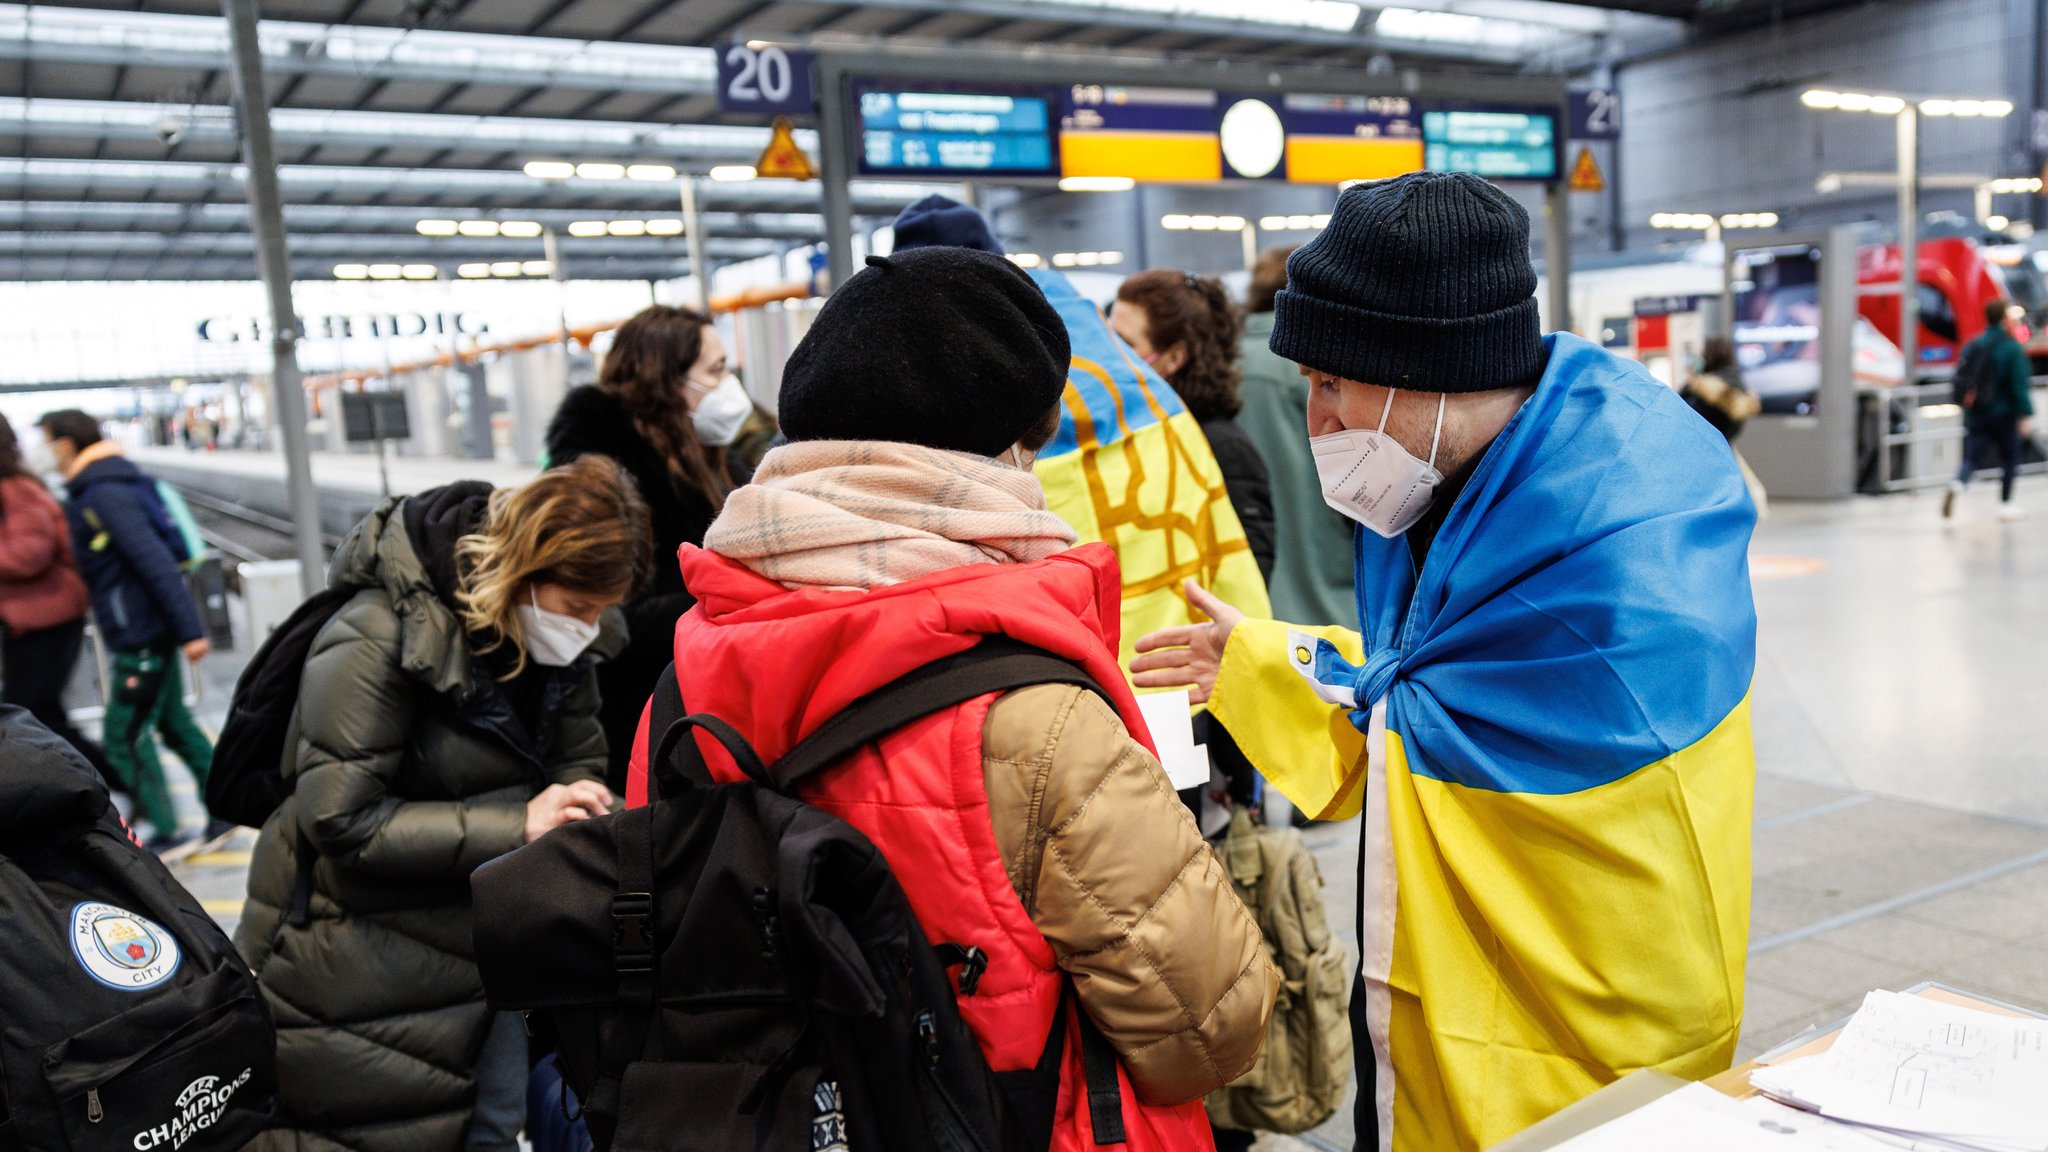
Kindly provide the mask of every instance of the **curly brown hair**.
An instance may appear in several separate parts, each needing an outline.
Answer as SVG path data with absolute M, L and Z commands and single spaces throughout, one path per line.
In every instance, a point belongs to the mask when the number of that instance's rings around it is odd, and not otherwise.
M 1147 335 L 1152 347 L 1163 351 L 1178 345 L 1185 349 L 1185 362 L 1169 383 L 1198 420 L 1231 417 L 1240 411 L 1242 374 L 1239 363 L 1242 320 L 1219 281 L 1171 269 L 1154 269 L 1129 277 L 1118 287 L 1117 300 L 1143 309 L 1147 322 Z
M 1246 311 L 1251 314 L 1273 312 L 1275 296 L 1287 285 L 1287 259 L 1301 246 L 1289 245 L 1267 249 L 1260 252 L 1252 268 L 1247 293 Z
M 713 324 L 709 316 L 688 308 L 658 305 L 645 308 L 620 326 L 600 371 L 597 387 L 617 397 L 626 409 L 637 433 L 646 440 L 666 463 L 673 481 L 706 497 L 715 512 L 732 489 L 726 448 L 705 445 L 697 436 L 687 401 L 686 376 L 702 350 L 703 332 Z

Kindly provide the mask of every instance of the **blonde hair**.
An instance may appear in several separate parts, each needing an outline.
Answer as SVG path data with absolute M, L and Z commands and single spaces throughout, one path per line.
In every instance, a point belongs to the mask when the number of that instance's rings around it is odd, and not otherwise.
M 588 456 L 544 472 L 524 486 L 494 490 L 482 529 L 457 541 L 456 558 L 461 577 L 457 596 L 465 628 L 483 643 L 476 651 L 484 655 L 510 644 L 516 657 L 506 680 L 525 670 L 526 652 L 515 612 L 523 594 L 535 583 L 549 583 L 587 594 L 628 596 L 646 580 L 652 569 L 652 533 L 647 506 L 620 465 L 603 456 Z

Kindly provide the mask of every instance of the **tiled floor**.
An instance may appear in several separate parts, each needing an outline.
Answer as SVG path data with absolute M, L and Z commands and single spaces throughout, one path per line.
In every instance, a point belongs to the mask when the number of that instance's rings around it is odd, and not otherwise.
M 1941 522 L 1935 496 L 1859 500 L 1835 505 L 1779 505 L 1757 536 L 1760 657 L 1754 700 L 1758 767 L 1752 930 L 1742 1057 L 1851 1011 L 1866 990 L 1935 979 L 2033 1008 L 2048 1009 L 2048 483 L 2032 479 L 2021 490 L 2033 518 L 2015 525 L 1994 522 L 1989 492 L 1978 491 L 1952 526 Z M 1356 827 L 1342 824 L 1310 832 L 1329 885 L 1328 905 L 1349 940 L 1355 899 Z M 245 841 L 180 868 L 188 882 L 224 921 L 238 912 L 247 847 Z M 1267 1149 L 1350 1148 L 1347 1116 L 1303 1138 L 1268 1138 Z M 222 659 L 209 667 L 214 707 L 224 702 L 234 665 Z

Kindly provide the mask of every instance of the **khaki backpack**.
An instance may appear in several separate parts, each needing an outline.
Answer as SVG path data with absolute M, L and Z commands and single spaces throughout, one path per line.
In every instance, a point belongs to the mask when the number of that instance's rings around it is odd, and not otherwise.
M 1342 1104 L 1351 1077 L 1352 1045 L 1348 1013 L 1353 971 L 1347 949 L 1331 937 L 1322 896 L 1323 878 L 1311 852 L 1295 829 L 1259 827 L 1241 807 L 1234 814 L 1218 851 L 1237 892 L 1257 920 L 1270 956 L 1285 976 L 1263 1047 L 1251 1071 L 1208 1097 L 1205 1104 L 1212 1122 L 1222 1128 L 1292 1134 L 1307 1131 L 1329 1119 Z

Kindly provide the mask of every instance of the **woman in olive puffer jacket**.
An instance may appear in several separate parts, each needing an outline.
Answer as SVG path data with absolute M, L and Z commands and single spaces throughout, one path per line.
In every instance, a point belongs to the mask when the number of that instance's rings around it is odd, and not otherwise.
M 332 561 L 329 583 L 356 591 L 318 633 L 305 666 L 283 769 L 294 791 L 261 830 L 236 943 L 260 978 L 278 1028 L 279 1125 L 251 1148 L 349 1149 L 364 1152 L 452 1152 L 515 1147 L 526 1073 L 524 1038 L 515 1024 L 488 1011 L 473 957 L 469 873 L 567 820 L 601 814 L 610 803 L 593 665 L 624 642 L 615 606 L 648 572 L 646 507 L 617 465 L 595 458 L 547 472 L 518 490 L 467 482 L 387 502 L 356 528 Z M 293 915 L 295 891 L 306 882 L 304 915 Z

